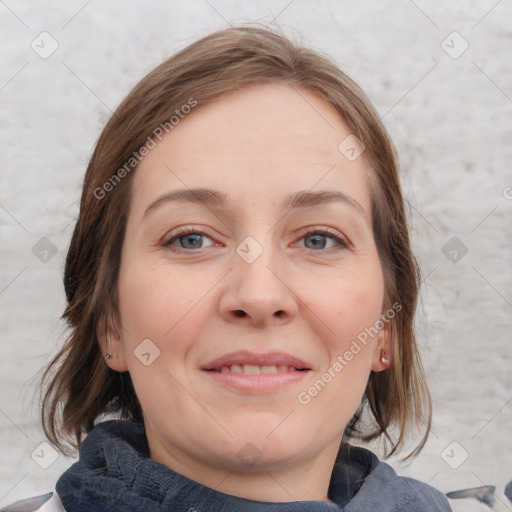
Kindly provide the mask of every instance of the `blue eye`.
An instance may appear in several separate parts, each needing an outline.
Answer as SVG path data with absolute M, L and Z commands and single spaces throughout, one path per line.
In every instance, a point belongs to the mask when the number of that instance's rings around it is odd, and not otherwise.
M 187 250 L 204 248 L 213 244 L 213 240 L 205 234 L 192 230 L 189 230 L 178 233 L 163 244 L 167 248 L 174 250 L 179 250 L 183 249 Z M 212 243 L 205 243 L 209 240 Z
M 319 249 L 317 248 L 323 249 L 325 248 L 327 241 L 327 236 L 323 234 L 313 234 L 315 235 L 310 235 L 304 238 L 306 247 L 312 249 Z M 308 239 L 310 242 L 309 246 L 308 244 Z
M 309 249 L 318 250 L 335 248 L 337 246 L 343 248 L 348 247 L 348 244 L 343 240 L 337 236 L 327 231 L 317 229 L 305 235 L 302 239 L 306 248 Z
M 204 233 L 192 228 L 188 228 L 177 233 L 161 245 L 172 251 L 191 251 L 204 248 L 215 245 L 215 241 L 210 237 Z M 324 228 L 319 229 L 314 229 L 300 238 L 299 241 L 304 241 L 303 247 L 316 251 L 343 249 L 348 247 L 348 243 L 337 235 Z
M 198 234 L 187 234 L 189 235 L 182 236 L 178 239 L 181 246 L 186 249 L 193 249 L 202 247 L 203 244 L 202 235 Z

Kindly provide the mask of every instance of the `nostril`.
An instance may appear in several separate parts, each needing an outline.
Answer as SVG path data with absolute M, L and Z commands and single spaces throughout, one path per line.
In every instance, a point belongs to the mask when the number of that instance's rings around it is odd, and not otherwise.
M 245 317 L 246 315 L 246 313 L 242 310 L 236 310 L 235 313 L 236 316 L 241 317 Z
M 284 313 L 284 311 L 282 310 L 278 310 L 280 311 L 276 311 L 274 314 L 274 316 L 279 317 L 283 315 Z

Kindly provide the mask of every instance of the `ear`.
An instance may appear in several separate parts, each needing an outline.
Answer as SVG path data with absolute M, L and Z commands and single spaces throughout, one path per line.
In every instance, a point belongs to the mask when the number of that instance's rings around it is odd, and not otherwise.
M 393 346 L 392 339 L 392 330 L 391 323 L 387 322 L 379 332 L 374 342 L 372 360 L 371 370 L 375 372 L 380 372 L 388 369 L 392 361 L 392 350 Z
M 105 317 L 98 322 L 97 335 L 100 351 L 104 360 L 106 365 L 113 370 L 120 372 L 128 371 L 126 360 L 124 353 L 123 346 L 119 332 L 121 330 L 114 328 L 114 323 L 110 317 Z M 106 357 L 108 353 L 111 357 Z

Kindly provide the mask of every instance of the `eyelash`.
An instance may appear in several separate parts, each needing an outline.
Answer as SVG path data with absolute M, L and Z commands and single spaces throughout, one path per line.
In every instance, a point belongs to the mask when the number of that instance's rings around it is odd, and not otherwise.
M 174 252 L 184 251 L 188 252 L 192 251 L 191 249 L 175 248 L 171 247 L 171 244 L 183 237 L 187 235 L 194 234 L 206 236 L 212 238 L 208 234 L 203 231 L 189 227 L 190 228 L 185 228 L 181 230 L 176 233 L 169 239 L 162 244 L 163 247 L 168 249 Z
M 324 252 L 335 249 L 334 250 L 346 249 L 350 246 L 347 241 L 339 236 L 335 231 L 329 228 L 325 227 L 312 227 L 301 233 L 299 240 L 301 240 L 310 236 L 317 234 L 325 235 L 326 237 L 336 241 L 339 247 L 335 248 L 326 249 L 321 251 L 314 251 L 312 248 L 311 250 L 315 252 Z
M 201 230 L 189 227 L 181 230 L 176 233 L 169 239 L 162 244 L 162 247 L 174 252 L 194 252 L 194 249 L 176 248 L 171 245 L 182 237 L 191 234 L 203 235 L 213 240 L 213 238 Z M 328 228 L 324 227 L 313 227 L 302 233 L 299 239 L 300 240 L 316 234 L 324 235 L 337 242 L 339 246 L 336 250 L 346 249 L 349 247 L 349 243 L 344 239 L 339 237 L 335 232 Z M 328 249 L 317 251 L 313 249 L 309 250 L 316 252 L 324 252 L 334 249 L 332 248 Z

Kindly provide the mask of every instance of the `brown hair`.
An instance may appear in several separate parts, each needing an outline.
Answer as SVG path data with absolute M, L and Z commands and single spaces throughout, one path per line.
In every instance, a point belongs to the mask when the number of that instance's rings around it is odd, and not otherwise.
M 64 281 L 67 303 L 63 316 L 71 331 L 63 347 L 47 367 L 43 377 L 42 422 L 47 438 L 65 452 L 65 440 L 78 447 L 82 434 L 89 431 L 102 413 L 116 412 L 125 417 L 142 421 L 141 409 L 128 372 L 119 373 L 107 368 L 100 351 L 97 330 L 108 323 L 117 331 L 119 327 L 117 285 L 121 253 L 130 201 L 130 185 L 138 160 L 132 157 L 154 136 L 157 126 L 169 124 L 170 115 L 193 99 L 200 105 L 217 99 L 222 95 L 250 85 L 273 82 L 284 82 L 295 88 L 305 88 L 318 94 L 336 110 L 350 129 L 365 145 L 364 155 L 371 169 L 373 230 L 383 269 L 385 284 L 384 309 L 400 303 L 401 309 L 390 322 L 389 326 L 393 339 L 391 366 L 385 372 L 371 373 L 361 407 L 347 427 L 346 434 L 368 440 L 384 435 L 391 444 L 391 454 L 403 445 L 410 426 L 425 425 L 425 433 L 413 455 L 423 447 L 430 427 L 431 403 L 416 344 L 413 328 L 419 281 L 418 269 L 410 248 L 409 237 L 394 148 L 374 109 L 361 89 L 328 58 L 294 43 L 268 28 L 240 27 L 216 32 L 192 44 L 167 60 L 141 80 L 116 110 L 101 133 L 85 175 L 78 218 L 66 259 Z M 371 427 L 360 428 L 364 411 L 372 413 Z M 390 430 L 396 424 L 399 436 L 391 436 Z

